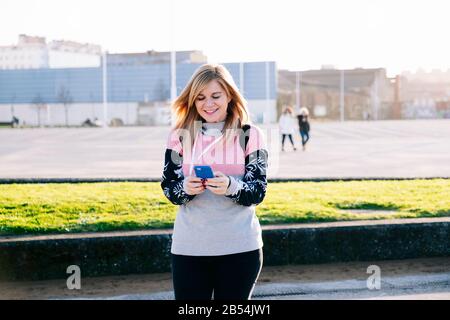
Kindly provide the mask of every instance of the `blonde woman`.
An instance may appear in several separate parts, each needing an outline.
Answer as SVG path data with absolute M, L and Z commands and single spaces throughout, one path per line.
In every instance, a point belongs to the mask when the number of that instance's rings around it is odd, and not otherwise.
M 282 151 L 284 151 L 284 145 L 286 136 L 289 137 L 291 143 L 294 151 L 296 151 L 297 150 L 294 143 L 293 139 L 293 135 L 296 129 L 295 126 L 295 122 L 294 124 L 295 119 L 293 115 L 293 111 L 291 107 L 286 107 L 283 111 L 282 115 L 280 116 L 279 123 L 280 132 L 282 135 Z
M 262 266 L 263 258 L 261 228 L 255 212 L 255 206 L 263 201 L 266 191 L 267 151 L 263 143 L 263 136 L 261 130 L 250 123 L 246 102 L 238 90 L 229 72 L 221 65 L 208 64 L 199 67 L 172 106 L 176 119 L 176 123 L 169 136 L 165 157 L 165 163 L 161 186 L 167 198 L 179 207 L 174 226 L 171 249 L 173 285 L 176 299 L 222 299 L 250 299 Z M 214 177 L 205 179 L 197 177 L 193 169 L 199 165 L 208 166 L 212 169 Z

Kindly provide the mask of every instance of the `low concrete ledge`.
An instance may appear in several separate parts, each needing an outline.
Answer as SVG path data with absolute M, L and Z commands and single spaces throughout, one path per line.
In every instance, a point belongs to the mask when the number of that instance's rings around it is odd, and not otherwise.
M 429 257 L 450 256 L 450 218 L 425 218 L 420 219 L 361 221 L 307 224 L 298 224 L 263 226 L 264 265 L 306 264 L 345 261 L 365 261 Z M 170 272 L 170 250 L 172 230 L 149 230 L 142 231 L 74 234 L 60 235 L 0 237 L 0 280 L 38 280 L 67 278 L 66 270 L 69 265 L 79 265 L 83 277 L 164 272 Z

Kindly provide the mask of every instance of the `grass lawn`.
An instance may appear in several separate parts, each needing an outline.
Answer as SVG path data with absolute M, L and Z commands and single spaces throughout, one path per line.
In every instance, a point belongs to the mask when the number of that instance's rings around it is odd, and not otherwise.
M 178 206 L 171 204 L 164 196 L 158 183 L 86 183 L 84 184 L 22 184 L 0 185 L 0 234 L 34 234 L 146 229 L 157 228 L 172 228 Z M 263 203 L 257 206 L 257 214 L 262 224 L 272 224 L 374 219 L 432 217 L 450 216 L 450 180 L 444 179 L 427 180 L 324 182 L 290 182 L 269 184 L 266 197 Z M 348 209 L 361 209 L 376 210 L 372 213 L 356 214 Z M 389 213 L 382 212 L 389 209 Z

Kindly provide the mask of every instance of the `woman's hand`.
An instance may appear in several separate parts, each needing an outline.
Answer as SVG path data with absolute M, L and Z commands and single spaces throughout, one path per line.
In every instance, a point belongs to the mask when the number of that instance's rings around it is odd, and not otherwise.
M 206 180 L 206 188 L 215 194 L 220 195 L 224 195 L 227 191 L 230 180 L 230 178 L 218 170 L 216 173 L 215 171 L 215 178 L 211 178 Z
M 183 184 L 184 191 L 189 195 L 197 195 L 203 193 L 205 190 L 205 186 L 203 182 L 202 184 L 202 179 L 195 176 L 187 176 L 189 177 L 185 177 Z

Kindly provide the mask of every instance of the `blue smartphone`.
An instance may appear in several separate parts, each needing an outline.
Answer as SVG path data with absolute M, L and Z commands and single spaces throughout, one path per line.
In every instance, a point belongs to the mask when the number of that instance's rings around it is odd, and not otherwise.
M 194 166 L 194 171 L 195 169 L 196 176 L 203 179 L 214 178 L 214 175 L 211 167 L 209 166 Z

